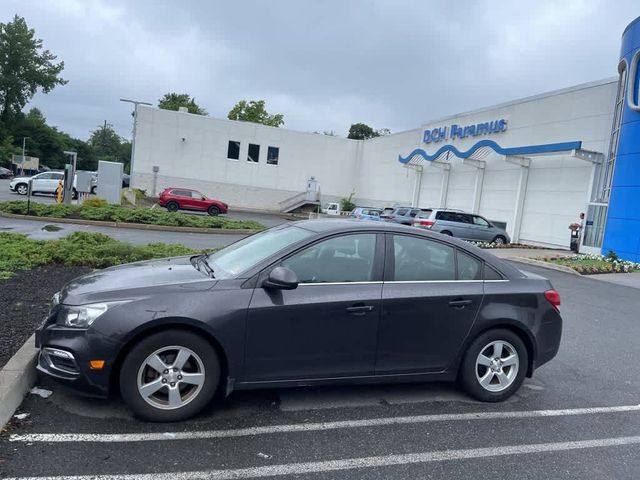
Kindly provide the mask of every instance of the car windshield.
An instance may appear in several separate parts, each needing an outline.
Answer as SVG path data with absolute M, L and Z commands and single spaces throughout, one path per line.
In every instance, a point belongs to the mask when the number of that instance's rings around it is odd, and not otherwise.
M 294 226 L 286 225 L 273 228 L 248 237 L 208 256 L 208 262 L 214 271 L 215 278 L 232 278 L 246 271 L 271 255 L 303 239 L 313 235 L 313 232 Z

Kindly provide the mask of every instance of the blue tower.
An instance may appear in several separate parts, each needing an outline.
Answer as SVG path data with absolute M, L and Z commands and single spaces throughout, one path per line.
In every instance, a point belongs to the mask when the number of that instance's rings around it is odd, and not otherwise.
M 604 255 L 612 249 L 623 259 L 640 262 L 640 65 L 640 16 L 628 25 L 622 36 L 621 56 L 618 71 L 620 76 L 610 146 L 607 158 L 605 188 L 604 193 L 609 202 L 606 226 L 602 251 Z

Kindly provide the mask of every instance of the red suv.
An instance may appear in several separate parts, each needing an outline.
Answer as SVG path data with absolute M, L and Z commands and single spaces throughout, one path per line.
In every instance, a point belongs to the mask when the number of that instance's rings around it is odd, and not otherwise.
M 208 198 L 198 191 L 182 188 L 169 187 L 161 192 L 159 198 L 159 205 L 165 207 L 171 212 L 181 209 L 187 210 L 206 211 L 209 215 L 214 216 L 227 213 L 228 209 L 228 205 L 222 201 Z

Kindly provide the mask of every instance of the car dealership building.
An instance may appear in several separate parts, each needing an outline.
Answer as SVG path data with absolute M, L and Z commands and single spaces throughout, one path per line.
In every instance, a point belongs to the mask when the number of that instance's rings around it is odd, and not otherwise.
M 353 193 L 357 205 L 376 206 L 412 205 L 423 207 L 445 207 L 472 211 L 505 225 L 514 242 L 567 247 L 569 242 L 569 226 L 585 211 L 586 219 L 582 251 L 597 253 L 613 250 L 624 258 L 640 262 L 640 112 L 639 100 L 640 18 L 631 23 L 624 32 L 618 76 L 430 121 L 412 130 L 362 141 L 138 106 L 132 185 L 156 194 L 169 185 L 196 189 L 238 208 L 284 211 L 305 200 L 310 177 L 319 183 L 322 203 L 334 201 Z

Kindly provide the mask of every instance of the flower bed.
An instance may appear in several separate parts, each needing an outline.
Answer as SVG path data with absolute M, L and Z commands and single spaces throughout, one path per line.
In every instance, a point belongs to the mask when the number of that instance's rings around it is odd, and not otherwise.
M 116 222 L 204 228 L 241 229 L 261 230 L 265 227 L 256 221 L 247 221 L 233 220 L 221 217 L 191 215 L 175 212 L 168 212 L 162 209 L 140 208 L 129 208 L 116 205 L 105 205 L 89 203 L 85 205 L 67 205 L 63 204 L 57 205 L 43 204 L 32 202 L 29 211 L 29 215 L 50 218 L 65 218 Z M 27 215 L 27 201 L 11 201 L 9 202 L 0 202 L 0 212 L 23 215 Z
M 507 249 L 511 248 L 526 249 L 548 249 L 544 247 L 530 245 L 517 243 L 497 244 L 497 243 L 470 241 L 469 243 L 473 244 L 480 248 L 487 249 Z
M 632 262 L 618 259 L 617 256 L 611 254 L 606 256 L 586 254 L 580 254 L 564 257 L 549 257 L 537 258 L 540 260 L 569 267 L 581 274 L 586 275 L 604 273 L 629 273 L 635 271 L 640 271 L 640 263 Z

